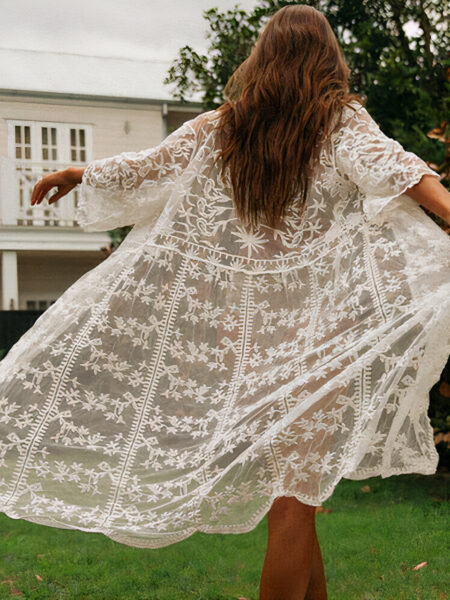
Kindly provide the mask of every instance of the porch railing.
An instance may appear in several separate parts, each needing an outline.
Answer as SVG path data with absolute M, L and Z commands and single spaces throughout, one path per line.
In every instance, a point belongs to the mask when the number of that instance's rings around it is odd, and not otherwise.
M 47 199 L 57 192 L 57 188 L 53 188 L 47 195 L 46 199 L 38 205 L 31 206 L 30 202 L 34 186 L 39 179 L 47 173 L 62 170 L 70 166 L 80 166 L 74 163 L 41 162 L 13 160 L 7 157 L 0 157 L 0 224 L 9 225 L 58 227 L 79 227 L 75 217 L 79 193 L 77 187 L 55 203 L 48 204 Z

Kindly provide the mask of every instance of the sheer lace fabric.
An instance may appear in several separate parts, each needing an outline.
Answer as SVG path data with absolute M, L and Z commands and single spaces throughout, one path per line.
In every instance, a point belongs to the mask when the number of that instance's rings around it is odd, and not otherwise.
M 77 218 L 88 232 L 135 224 L 120 248 L 77 281 L 35 322 L 0 363 L 0 509 L 7 515 L 57 527 L 101 532 L 120 543 L 143 547 L 161 547 L 186 538 L 196 531 L 234 533 L 252 530 L 279 495 L 294 496 L 306 504 L 319 505 L 330 496 L 340 480 L 408 473 L 434 474 L 438 460 L 427 410 L 429 389 L 438 378 L 450 351 L 450 239 L 405 192 L 425 175 L 439 176 L 423 160 L 383 134 L 364 107 L 347 107 L 342 125 L 323 149 L 302 219 L 294 204 L 279 230 L 263 225 L 249 235 L 234 215 L 229 176 L 220 180 L 215 141 L 216 111 L 209 111 L 184 124 L 157 147 L 92 161 L 84 172 Z

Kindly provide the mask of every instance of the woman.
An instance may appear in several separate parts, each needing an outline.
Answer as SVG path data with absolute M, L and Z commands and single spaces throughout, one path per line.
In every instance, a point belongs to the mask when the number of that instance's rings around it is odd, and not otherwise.
M 250 531 L 268 513 L 269 540 L 261 577 L 260 600 L 326 599 L 323 564 L 315 527 L 315 508 L 330 496 L 339 481 L 412 472 L 434 474 L 438 459 L 427 414 L 428 390 L 437 379 L 450 350 L 450 238 L 419 208 L 420 203 L 450 223 L 450 195 L 424 161 L 382 133 L 357 96 L 348 92 L 349 71 L 326 17 L 310 6 L 290 5 L 278 11 L 266 26 L 252 52 L 227 84 L 226 103 L 187 122 L 157 147 L 93 161 L 86 166 L 46 175 L 34 188 L 31 205 L 40 204 L 54 186 L 59 190 L 47 201 L 52 204 L 81 183 L 78 221 L 91 232 L 135 223 L 119 249 L 75 283 L 38 320 L 0 363 L 0 395 L 7 418 L 0 420 L 1 465 L 0 510 L 11 516 L 53 526 L 101 532 L 120 543 L 143 547 L 160 547 L 184 539 L 196 531 L 236 533 Z

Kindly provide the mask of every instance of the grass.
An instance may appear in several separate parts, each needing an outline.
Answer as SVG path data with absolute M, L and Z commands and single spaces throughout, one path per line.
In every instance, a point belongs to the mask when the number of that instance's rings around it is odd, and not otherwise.
M 138 549 L 114 542 L 102 534 L 57 529 L 10 518 L 0 512 L 0 600 L 66 600 L 235 600 L 241 596 L 251 600 L 257 600 L 260 575 L 267 541 L 267 516 L 253 530 L 245 534 L 209 534 L 198 532 L 181 542 L 158 549 Z M 331 497 L 322 505 L 330 512 L 317 512 L 316 523 L 324 560 L 329 600 L 447 600 L 446 590 L 450 590 L 448 555 L 448 475 L 439 473 L 433 476 L 405 475 L 356 481 L 342 480 Z M 426 565 L 414 572 L 413 566 L 425 561 Z M 369 486 L 371 491 L 363 492 L 364 486 Z

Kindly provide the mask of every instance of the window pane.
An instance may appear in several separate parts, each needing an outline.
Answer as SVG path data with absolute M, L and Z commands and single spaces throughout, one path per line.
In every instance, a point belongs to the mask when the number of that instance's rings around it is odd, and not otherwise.
M 66 150 L 64 149 L 63 153 L 68 161 L 75 163 L 81 162 L 85 163 L 87 159 L 87 130 L 82 126 L 72 126 L 61 123 L 48 124 L 46 125 L 37 123 L 38 127 L 36 131 L 38 138 L 31 140 L 31 125 L 25 125 L 22 121 L 22 124 L 14 124 L 15 149 L 14 147 L 15 156 L 17 160 L 37 160 L 45 162 L 56 161 L 61 160 L 61 153 L 58 148 L 60 141 L 67 142 L 67 133 L 70 133 L 69 157 L 66 156 Z M 32 140 L 37 146 L 36 150 L 32 152 L 31 145 Z
M 27 300 L 26 305 L 27 310 L 35 310 L 36 308 L 36 301 L 32 300 Z
M 45 300 L 39 300 L 39 310 L 45 310 L 47 307 L 47 301 Z

